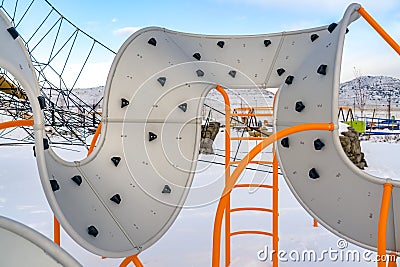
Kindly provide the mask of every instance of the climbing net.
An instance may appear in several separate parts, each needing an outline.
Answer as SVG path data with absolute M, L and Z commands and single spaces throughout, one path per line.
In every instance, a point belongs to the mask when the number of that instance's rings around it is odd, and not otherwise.
M 57 143 L 88 146 L 85 139 L 95 131 L 101 119 L 102 101 L 104 87 L 109 67 L 116 53 L 112 50 L 80 29 L 65 17 L 46 0 L 1 0 L 0 9 L 5 13 L 13 25 L 27 49 L 38 77 L 39 85 L 46 104 L 45 115 L 46 131 L 52 143 Z M 26 119 L 31 117 L 31 109 L 24 90 L 15 78 L 4 69 L 0 69 L 0 116 L 6 116 L 15 119 Z M 0 138 L 21 142 L 33 142 L 33 134 L 29 128 L 22 128 L 25 135 L 16 137 L 9 131 L 0 132 Z M 82 88 L 94 87 L 99 86 L 90 90 L 83 90 Z

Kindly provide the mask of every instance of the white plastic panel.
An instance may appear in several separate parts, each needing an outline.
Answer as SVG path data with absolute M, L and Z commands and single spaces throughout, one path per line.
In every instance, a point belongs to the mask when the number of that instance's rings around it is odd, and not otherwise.
M 320 222 L 328 229 L 349 241 L 369 249 L 375 249 L 377 245 L 377 231 L 384 180 L 370 176 L 355 167 L 342 150 L 337 132 L 309 131 L 289 136 L 289 147 L 284 147 L 279 141 L 277 147 L 278 158 L 284 176 L 292 191 L 301 204 Z M 333 32 L 329 34 L 322 35 L 315 41 L 314 48 L 293 72 L 294 79 L 291 85 L 285 84 L 281 86 L 276 101 L 276 111 L 275 125 L 277 132 L 290 126 L 307 123 L 336 123 L 338 108 L 337 102 L 339 83 L 341 58 L 346 29 L 351 22 L 359 17 L 358 12 L 359 5 L 351 5 L 347 10 L 345 16 Z M 398 208 L 394 200 L 391 206 L 388 224 L 387 249 L 391 251 L 398 251 L 395 238 L 395 231 L 399 231 L 393 207 Z M 326 145 L 320 150 L 315 149 L 314 142 L 318 138 Z M 320 65 L 327 65 L 326 74 L 316 73 Z M 304 110 L 294 108 L 300 100 L 304 106 Z M 397 199 L 398 189 L 395 187 L 393 200 Z M 309 173 L 314 168 L 318 177 Z
M 159 28 L 144 29 L 134 34 L 118 52 L 109 76 L 105 96 L 104 125 L 100 142 L 93 155 L 86 160 L 75 164 L 93 192 L 78 189 L 70 196 L 66 192 L 72 189 L 69 184 L 60 184 L 61 189 L 55 193 L 59 207 L 58 217 L 69 233 L 83 246 L 95 253 L 110 257 L 124 256 L 136 253 L 149 247 L 165 233 L 174 221 L 186 198 L 194 173 L 198 152 L 200 121 L 197 117 L 206 94 L 217 83 L 227 87 L 259 85 L 274 86 L 282 83 L 291 72 L 295 73 L 295 66 L 301 66 L 306 59 L 316 72 L 320 58 L 310 59 L 315 51 L 331 49 L 330 44 L 324 42 L 326 36 L 337 39 L 339 35 L 330 34 L 325 27 L 305 31 L 257 36 L 204 36 L 179 33 Z M 49 176 L 71 177 L 77 171 L 73 165 L 58 160 L 48 166 Z M 64 214 L 63 210 L 67 210 L 68 197 L 75 198 L 73 203 L 86 202 L 73 212 L 87 218 L 74 219 L 73 215 Z M 329 99 L 322 104 L 323 108 L 317 115 L 317 120 L 324 121 L 331 119 L 330 110 L 325 107 Z M 99 235 L 94 239 L 86 232 L 89 224 L 98 225 Z M 113 194 L 119 194 L 122 199 L 120 205 L 109 201 Z M 287 72 L 279 78 L 276 71 L 277 67 L 285 67 Z M 109 243 L 100 240 L 102 235 L 112 236 L 114 241 Z M 121 157 L 120 163 L 116 167 L 111 161 L 111 157 Z M 121 107 L 121 97 L 129 101 L 129 106 Z M 315 33 L 321 36 L 312 43 L 310 35 Z M 149 141 L 149 132 L 157 134 L 157 139 Z M 311 83 L 318 78 L 300 76 Z M 194 52 L 202 55 L 200 60 L 193 58 Z M 218 41 L 224 41 L 224 47 L 217 46 Z M 152 45 L 147 42 L 153 38 L 157 43 Z M 270 40 L 271 44 L 265 47 L 264 40 Z M 162 193 L 167 185 L 171 192 Z M 204 75 L 197 75 L 200 69 Z M 324 92 L 331 92 L 328 86 Z M 185 104 L 184 110 L 178 107 Z M 73 169 L 70 172 L 62 168 Z
M 69 267 L 82 266 L 64 250 L 41 234 L 26 226 L 4 217 L 0 217 L 0 258 L 1 266 L 25 266 L 58 267 L 64 266 Z

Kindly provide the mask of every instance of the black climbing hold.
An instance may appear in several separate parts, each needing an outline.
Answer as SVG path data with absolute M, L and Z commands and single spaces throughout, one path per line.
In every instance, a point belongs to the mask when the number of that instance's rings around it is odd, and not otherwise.
M 171 192 L 171 187 L 170 189 L 169 185 L 165 185 L 162 192 L 164 194 L 170 194 Z
M 121 198 L 119 194 L 116 194 L 109 199 L 117 204 L 120 204 L 121 202 Z
M 48 139 L 44 138 L 43 141 L 44 150 L 47 150 L 49 148 L 49 144 Z M 34 157 L 36 157 L 36 153 L 35 146 L 33 146 Z
M 111 160 L 116 167 L 118 166 L 121 160 L 121 157 L 112 157 Z
M 46 108 L 46 104 L 45 99 L 43 96 L 38 96 L 38 100 L 40 107 L 42 110 Z
M 233 78 L 237 77 L 236 76 L 236 72 L 237 73 L 235 70 L 231 70 L 231 72 L 230 70 L 228 74 Z
M 320 176 L 316 170 L 317 169 L 313 168 L 309 170 L 309 177 L 313 179 L 317 179 L 321 177 Z
M 328 27 L 328 31 L 331 33 L 334 31 L 338 24 L 336 23 L 331 23 Z
M 273 43 L 269 40 L 264 40 L 264 44 L 266 48 L 267 47 Z
M 203 77 L 205 73 L 201 70 L 200 69 L 196 71 L 197 76 L 199 77 Z
M 221 48 L 223 48 L 225 44 L 225 42 L 224 41 L 220 41 L 216 44 Z
M 194 53 L 193 56 L 195 59 L 200 60 L 201 58 L 201 57 L 200 53 Z
M 151 38 L 148 40 L 148 44 L 155 46 L 157 45 L 157 42 L 155 38 Z
M 281 140 L 281 145 L 286 148 L 289 148 L 289 139 L 290 138 L 286 137 L 282 139 Z
M 280 67 L 277 71 L 278 75 L 281 76 L 285 71 L 285 69 L 281 68 Z
M 320 139 L 316 139 L 315 141 L 314 139 L 314 146 L 315 150 L 321 150 L 325 145 Z
M 91 225 L 93 226 L 89 226 L 88 229 L 88 234 L 94 237 L 96 237 L 98 234 L 99 233 L 95 226 Z
M 149 142 L 153 141 L 153 140 L 157 139 L 158 136 L 154 133 L 153 132 L 149 132 Z
M 75 182 L 78 186 L 80 186 L 82 182 L 82 179 L 80 175 L 76 175 L 70 179 Z
M 310 36 L 312 42 L 313 42 L 320 37 L 319 36 L 318 34 L 312 34 L 311 37 Z
M 15 28 L 13 27 L 8 28 L 7 30 L 14 40 L 19 36 L 19 34 Z
M 319 66 L 317 70 L 317 73 L 322 75 L 326 75 L 327 71 L 327 65 L 323 64 Z
M 121 98 L 121 108 L 123 108 L 129 105 L 129 101 L 123 98 Z
M 296 101 L 295 110 L 298 112 L 302 112 L 300 111 L 304 110 L 305 106 L 302 101 L 298 101 L 297 103 Z
M 48 139 L 44 138 L 43 141 L 44 150 L 50 149 L 49 148 L 49 143 Z
M 54 192 L 60 189 L 60 187 L 57 181 L 53 179 L 54 180 L 50 180 L 51 187 L 53 192 Z
M 166 77 L 161 77 L 156 80 L 162 85 L 160 86 L 164 86 L 166 82 Z
M 289 85 L 293 83 L 294 77 L 295 76 L 288 76 L 285 81 L 285 83 Z
M 184 112 L 188 111 L 187 110 L 187 103 L 183 103 L 178 106 L 179 108 L 180 109 Z
M 348 30 L 350 29 L 346 28 L 346 34 L 350 31 Z

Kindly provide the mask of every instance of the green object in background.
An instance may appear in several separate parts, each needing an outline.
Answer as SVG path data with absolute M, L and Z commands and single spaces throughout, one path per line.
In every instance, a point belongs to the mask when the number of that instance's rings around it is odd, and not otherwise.
M 365 133 L 366 131 L 366 123 L 363 121 L 349 121 L 345 122 L 342 122 L 350 126 L 355 129 L 358 133 Z

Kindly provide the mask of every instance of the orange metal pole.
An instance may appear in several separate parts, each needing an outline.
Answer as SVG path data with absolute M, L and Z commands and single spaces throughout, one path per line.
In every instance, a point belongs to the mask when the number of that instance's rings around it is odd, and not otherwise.
M 218 84 L 215 89 L 223 96 L 225 105 L 225 183 L 229 182 L 230 176 L 230 153 L 231 147 L 230 126 L 230 119 L 231 109 L 230 100 L 228 95 L 226 91 Z M 231 253 L 230 240 L 231 236 L 230 231 L 231 233 L 231 225 L 230 214 L 231 210 L 230 205 L 230 194 L 226 195 L 225 218 L 225 265 L 228 266 L 230 265 Z
M 381 206 L 380 212 L 380 216 L 378 226 L 378 240 L 377 251 L 379 259 L 378 263 L 378 267 L 386 267 L 386 259 L 385 261 L 386 253 L 386 243 L 387 225 L 387 221 L 389 213 L 389 209 L 390 205 L 392 189 L 392 184 L 386 183 L 384 187 Z
M 273 148 L 273 165 L 272 163 L 273 169 L 273 188 L 272 192 L 273 196 L 272 209 L 272 215 L 273 219 L 272 230 L 272 245 L 274 253 L 272 255 L 272 265 L 273 267 L 277 267 L 279 262 L 278 260 L 279 242 L 279 233 L 278 235 L 279 227 L 279 208 L 278 203 L 279 193 L 278 166 L 279 165 L 276 156 L 275 148 Z
M 358 11 L 361 16 L 371 25 L 386 42 L 400 55 L 400 47 L 394 39 L 386 32 L 370 14 L 362 7 L 358 10 Z
M 53 232 L 54 243 L 55 243 L 60 246 L 61 242 L 60 225 L 60 224 L 56 217 L 54 215 L 53 229 L 54 227 Z
M 314 124 L 303 124 L 290 127 L 278 132 L 273 134 L 269 137 L 264 140 L 257 145 L 243 158 L 232 174 L 229 180 L 226 184 L 218 205 L 215 219 L 214 223 L 213 244 L 212 267 L 220 267 L 220 250 L 221 228 L 224 214 L 229 198 L 229 194 L 243 171 L 246 167 L 249 162 L 265 148 L 270 145 L 274 142 L 291 134 L 305 131 L 316 130 L 325 130 L 334 131 L 334 123 L 316 123 Z
M 120 267 L 126 267 L 132 262 L 134 263 L 136 267 L 143 267 L 143 265 L 140 260 L 139 261 L 138 255 L 132 255 L 134 256 L 130 256 L 124 259 L 124 260 L 120 265 Z
M 102 124 L 101 122 L 100 122 L 93 137 L 92 141 L 87 154 L 89 156 L 93 151 L 97 142 L 99 136 L 101 132 Z
M 397 255 L 393 253 L 391 253 L 389 258 L 388 267 L 397 267 L 396 258 L 397 260 Z

